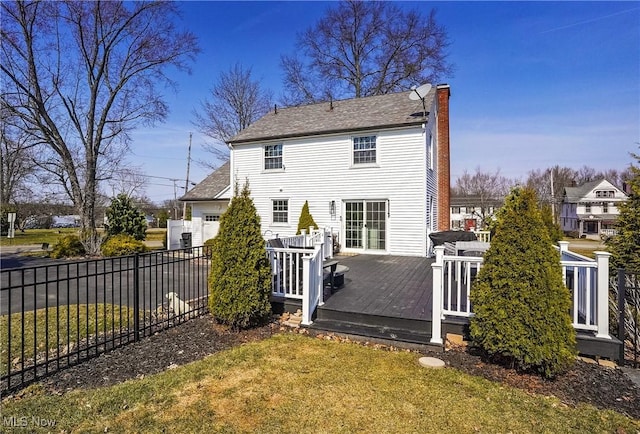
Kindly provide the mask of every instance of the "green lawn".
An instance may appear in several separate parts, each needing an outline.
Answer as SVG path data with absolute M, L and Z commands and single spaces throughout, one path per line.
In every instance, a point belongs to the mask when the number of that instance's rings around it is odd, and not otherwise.
M 0 237 L 0 246 L 21 245 L 40 245 L 47 242 L 51 248 L 62 236 L 70 234 L 79 234 L 79 228 L 62 228 L 60 229 L 27 229 L 24 233 L 18 230 L 15 233 L 15 238 L 10 239 L 5 236 Z M 152 228 L 147 230 L 147 241 L 162 241 L 166 239 L 166 234 L 167 230 L 162 228 Z
M 49 395 L 37 386 L 32 386 L 19 398 L 3 401 L 3 418 L 36 416 L 56 422 L 55 432 L 89 432 L 254 433 L 353 433 L 357 432 L 392 433 L 543 432 L 623 432 L 630 433 L 640 431 L 640 422 L 611 411 L 603 411 L 587 405 L 568 407 L 555 398 L 536 396 L 451 369 L 431 370 L 419 367 L 416 353 L 382 351 L 349 343 L 323 340 L 290 334 L 281 334 L 260 342 L 245 344 L 182 367 L 144 378 L 105 388 L 72 391 L 61 396 Z
M 128 306 L 116 306 L 109 304 L 96 304 L 98 305 L 81 306 L 77 305 L 54 307 L 47 309 L 40 309 L 35 312 L 25 312 L 24 321 L 21 313 L 12 314 L 10 324 L 8 315 L 0 316 L 0 330 L 2 330 L 0 344 L 0 373 L 4 375 L 7 371 L 9 324 L 11 340 L 11 360 L 21 356 L 22 340 L 22 328 L 24 323 L 24 335 L 25 359 L 33 358 L 35 341 L 38 354 L 44 354 L 46 349 L 50 351 L 55 351 L 59 343 L 61 347 L 66 345 L 68 338 L 70 343 L 75 343 L 79 340 L 98 334 L 116 332 L 122 327 L 126 328 L 133 325 L 133 312 Z

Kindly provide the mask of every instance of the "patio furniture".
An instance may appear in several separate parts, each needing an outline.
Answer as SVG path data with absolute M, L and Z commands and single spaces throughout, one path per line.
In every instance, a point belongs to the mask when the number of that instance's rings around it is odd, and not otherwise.
M 349 268 L 343 265 L 339 265 L 339 261 L 335 260 L 331 260 L 323 262 L 323 278 L 324 282 L 329 284 L 332 292 L 337 288 L 341 288 L 344 284 L 344 273 L 348 272 Z

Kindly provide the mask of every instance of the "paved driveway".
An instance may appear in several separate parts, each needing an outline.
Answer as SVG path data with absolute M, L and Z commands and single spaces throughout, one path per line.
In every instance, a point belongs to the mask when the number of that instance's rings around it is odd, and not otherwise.
M 167 305 L 166 295 L 170 292 L 176 292 L 181 300 L 195 299 L 206 295 L 209 260 L 178 252 L 158 252 L 147 255 L 141 255 L 137 270 L 132 257 L 79 261 L 55 260 L 43 258 L 34 258 L 11 255 L 2 256 L 2 269 L 0 277 L 0 314 L 12 313 L 68 304 L 107 303 L 134 306 L 137 279 L 139 308 L 146 310 L 151 310 L 162 304 Z M 24 268 L 12 268 L 17 265 Z

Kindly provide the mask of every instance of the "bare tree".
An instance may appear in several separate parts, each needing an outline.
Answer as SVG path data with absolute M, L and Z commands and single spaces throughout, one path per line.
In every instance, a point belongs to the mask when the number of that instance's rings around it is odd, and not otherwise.
M 366 2 L 354 0 L 347 0 L 330 9 L 315 25 L 297 36 L 297 50 L 303 57 L 285 55 L 281 57 L 281 65 L 285 74 L 284 83 L 286 90 L 282 100 L 289 105 L 326 100 L 330 98 L 361 97 L 390 93 L 409 89 L 413 85 L 436 81 L 452 72 L 452 67 L 446 60 L 449 42 L 445 28 L 436 22 L 436 14 L 433 9 L 426 18 L 416 10 L 405 12 L 391 2 Z
M 213 139 L 213 143 L 206 143 L 203 148 L 216 157 L 226 159 L 227 153 L 225 142 L 269 111 L 272 98 L 270 92 L 261 88 L 260 82 L 252 77 L 252 68 L 244 68 L 241 64 L 237 63 L 232 68 L 220 74 L 209 94 L 208 98 L 200 103 L 200 111 L 193 112 L 195 118 L 194 125 L 204 134 Z M 211 161 L 198 161 L 205 167 L 214 169 L 218 166 Z
M 7 110 L 3 106 L 2 111 L 2 120 L 0 126 L 0 205 L 14 204 L 18 201 L 22 201 L 31 199 L 33 193 L 29 186 L 29 181 L 35 173 L 36 169 L 33 159 L 33 144 L 29 141 L 29 136 L 19 129 L 11 125 L 7 116 L 5 116 Z
M 478 166 L 472 175 L 467 170 L 458 178 L 452 190 L 452 194 L 461 197 L 473 198 L 477 205 L 474 213 L 480 220 L 480 226 L 484 226 L 485 220 L 493 214 L 489 211 L 503 201 L 510 189 L 516 182 L 501 175 L 499 168 L 494 172 L 485 172 Z
M 142 124 L 149 124 L 166 118 L 167 108 L 156 86 L 158 82 L 172 83 L 165 74 L 168 66 L 184 70 L 198 51 L 195 36 L 189 32 L 177 30 L 174 19 L 178 14 L 175 4 L 168 2 L 1 2 L 1 33 L 2 41 L 0 69 L 4 86 L 2 99 L 13 115 L 21 119 L 25 130 L 39 146 L 39 165 L 50 172 L 60 184 L 80 213 L 84 232 L 89 240 L 96 238 L 95 206 L 98 183 L 111 175 L 107 172 L 120 161 L 129 144 L 129 131 Z

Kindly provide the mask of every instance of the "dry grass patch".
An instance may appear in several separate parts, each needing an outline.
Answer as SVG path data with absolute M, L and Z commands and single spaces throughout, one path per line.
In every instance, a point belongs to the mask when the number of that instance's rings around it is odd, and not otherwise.
M 177 369 L 104 389 L 74 391 L 61 397 L 52 397 L 38 391 L 31 397 L 3 402 L 6 416 L 34 413 L 57 420 L 56 428 L 76 432 L 169 432 L 175 433 L 222 432 L 304 433 L 309 432 L 474 432 L 635 432 L 640 430 L 640 422 L 610 411 L 601 411 L 589 406 L 567 407 L 554 398 L 535 396 L 451 369 L 429 370 L 419 367 L 416 353 L 382 351 L 353 344 L 322 340 L 285 333 L 260 342 L 243 345 Z

